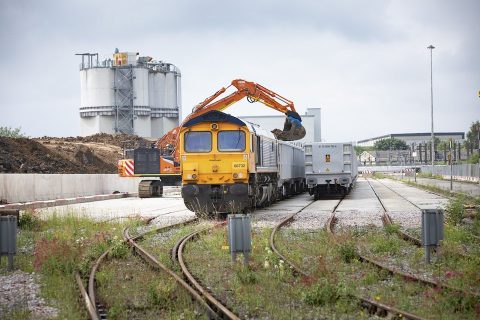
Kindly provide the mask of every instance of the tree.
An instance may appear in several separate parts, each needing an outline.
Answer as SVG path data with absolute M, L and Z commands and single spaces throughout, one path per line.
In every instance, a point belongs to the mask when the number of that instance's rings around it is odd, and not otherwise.
M 474 149 L 478 149 L 479 147 L 479 137 L 480 125 L 480 121 L 475 121 L 477 122 L 473 122 L 468 133 L 467 134 L 466 145 L 467 145 L 474 148 Z
M 399 139 L 393 138 L 389 138 L 387 139 L 383 139 L 375 142 L 374 147 L 375 150 L 406 150 L 409 148 L 408 147 L 404 141 Z
M 16 128 L 6 127 L 0 127 L 0 136 L 7 137 L 17 138 L 26 137 L 22 132 L 21 134 L 21 127 Z
M 356 153 L 356 155 L 360 155 L 361 154 L 365 151 L 370 151 L 374 150 L 374 148 L 370 146 L 354 146 L 354 149 Z

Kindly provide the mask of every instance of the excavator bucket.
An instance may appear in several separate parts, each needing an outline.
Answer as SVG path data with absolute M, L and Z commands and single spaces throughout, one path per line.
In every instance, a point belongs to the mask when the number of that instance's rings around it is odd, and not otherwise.
M 292 121 L 287 114 L 283 130 L 275 129 L 272 132 L 278 140 L 289 141 L 294 141 L 302 139 L 306 135 L 306 131 L 304 127 L 301 123 L 300 121 Z

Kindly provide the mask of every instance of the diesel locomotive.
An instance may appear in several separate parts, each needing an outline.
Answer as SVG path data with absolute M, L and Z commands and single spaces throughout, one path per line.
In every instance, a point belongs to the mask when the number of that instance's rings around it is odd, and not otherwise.
M 180 139 L 179 148 L 182 177 L 182 187 L 181 191 L 186 207 L 200 216 L 211 216 L 218 213 L 239 212 L 244 212 L 254 208 L 266 206 L 285 197 L 306 191 L 304 151 L 302 146 L 297 143 L 278 140 L 271 132 L 263 130 L 258 126 L 217 110 L 213 110 L 188 120 L 183 124 L 180 130 Z

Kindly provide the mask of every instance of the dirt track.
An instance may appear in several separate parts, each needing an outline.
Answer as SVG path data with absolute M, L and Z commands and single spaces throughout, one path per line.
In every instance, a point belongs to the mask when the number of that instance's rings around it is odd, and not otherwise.
M 151 143 L 146 140 L 137 136 L 100 134 L 86 137 L 68 137 L 64 138 L 50 137 L 45 137 L 33 139 L 25 138 L 14 138 L 0 137 L 0 173 L 117 173 L 116 165 L 118 160 L 122 158 L 122 147 L 131 148 Z

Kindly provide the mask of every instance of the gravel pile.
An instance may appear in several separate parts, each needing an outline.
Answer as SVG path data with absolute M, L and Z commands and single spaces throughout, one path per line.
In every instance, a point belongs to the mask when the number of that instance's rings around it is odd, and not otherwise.
M 31 312 L 31 319 L 53 318 L 58 316 L 58 310 L 47 305 L 44 299 L 40 295 L 40 287 L 38 284 L 38 275 L 27 273 L 20 271 L 16 271 L 6 275 L 0 275 L 0 318 L 4 318 L 6 312 L 10 312 L 15 309 L 20 310 L 27 310 Z

